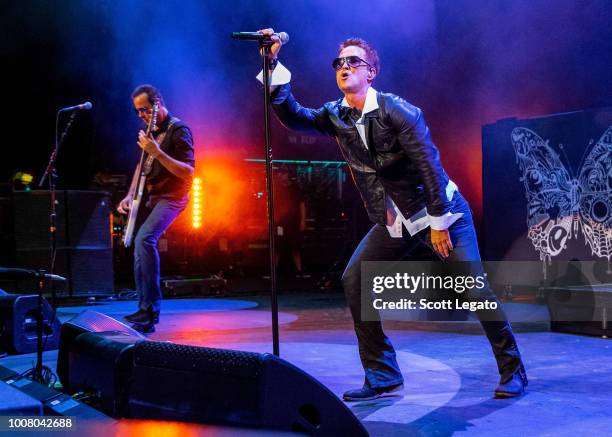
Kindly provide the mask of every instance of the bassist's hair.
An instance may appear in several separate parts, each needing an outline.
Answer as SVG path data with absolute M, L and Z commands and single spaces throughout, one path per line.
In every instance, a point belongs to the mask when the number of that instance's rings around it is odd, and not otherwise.
M 153 105 L 156 100 L 161 106 L 165 106 L 163 97 L 158 89 L 152 85 L 148 84 L 143 84 L 136 87 L 132 93 L 131 96 L 132 99 L 141 94 L 146 94 L 151 105 Z

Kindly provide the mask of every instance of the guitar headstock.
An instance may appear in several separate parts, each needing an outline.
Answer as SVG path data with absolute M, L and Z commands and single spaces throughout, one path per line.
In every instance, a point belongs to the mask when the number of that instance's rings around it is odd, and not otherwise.
M 153 103 L 152 114 L 148 127 L 147 128 L 147 135 L 149 135 L 156 128 L 158 112 L 159 112 L 159 101 L 157 100 Z

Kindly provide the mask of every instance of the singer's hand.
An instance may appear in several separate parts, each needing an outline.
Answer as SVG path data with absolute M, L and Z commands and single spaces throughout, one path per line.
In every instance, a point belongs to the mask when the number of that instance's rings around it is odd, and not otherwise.
M 270 35 L 272 41 L 274 41 L 270 48 L 270 59 L 276 59 L 281 48 L 282 44 L 278 36 L 274 35 L 274 31 L 271 27 L 266 29 L 258 30 L 259 33 L 266 35 Z M 260 52 L 263 57 L 263 53 L 260 49 Z
M 162 152 L 159 145 L 151 136 L 147 136 L 145 132 L 141 130 L 139 133 L 139 137 L 138 144 L 149 156 L 156 158 Z
M 453 249 L 453 245 L 451 240 L 449 230 L 437 230 L 431 229 L 431 242 L 434 249 L 442 258 L 447 258 Z

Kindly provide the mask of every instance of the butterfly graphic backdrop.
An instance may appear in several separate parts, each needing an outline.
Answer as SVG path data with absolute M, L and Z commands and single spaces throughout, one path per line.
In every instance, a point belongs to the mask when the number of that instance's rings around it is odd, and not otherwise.
M 528 119 L 506 119 L 483 127 L 483 185 L 484 219 L 483 256 L 488 260 L 541 261 L 544 278 L 551 262 L 573 260 L 598 261 L 599 272 L 592 272 L 599 280 L 607 281 L 612 257 L 612 109 L 604 109 L 566 113 Z

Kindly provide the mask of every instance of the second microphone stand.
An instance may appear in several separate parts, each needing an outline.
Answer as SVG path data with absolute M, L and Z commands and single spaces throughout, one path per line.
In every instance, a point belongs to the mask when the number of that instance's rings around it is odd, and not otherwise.
M 269 241 L 270 270 L 271 290 L 271 311 L 272 319 L 273 351 L 274 355 L 280 356 L 279 345 L 278 301 L 277 290 L 277 284 L 275 234 L 276 230 L 274 212 L 273 173 L 272 162 L 271 128 L 270 105 L 271 98 L 270 87 L 270 60 L 269 58 L 272 40 L 262 40 L 260 43 L 263 61 L 264 107 L 265 152 L 266 182 Z

